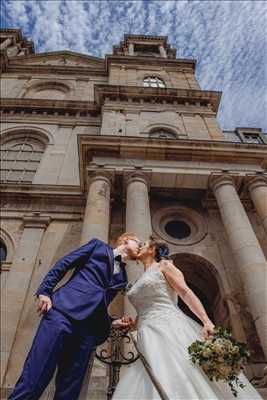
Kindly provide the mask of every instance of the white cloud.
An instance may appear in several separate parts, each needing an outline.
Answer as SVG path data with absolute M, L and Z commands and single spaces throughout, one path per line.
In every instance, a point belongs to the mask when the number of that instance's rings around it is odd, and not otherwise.
M 267 3 L 263 1 L 171 1 L 163 0 L 141 1 L 111 1 L 51 0 L 47 1 L 25 0 L 5 0 L 2 5 L 5 15 L 6 27 L 21 27 L 25 36 L 32 37 L 38 52 L 60 50 L 64 49 L 101 56 L 112 52 L 112 46 L 119 43 L 123 38 L 124 33 L 167 35 L 172 46 L 177 48 L 177 58 L 194 58 L 198 59 L 197 76 L 203 89 L 224 91 L 218 119 L 224 129 L 231 129 L 237 126 L 258 126 L 267 131 L 266 100 L 267 32 Z

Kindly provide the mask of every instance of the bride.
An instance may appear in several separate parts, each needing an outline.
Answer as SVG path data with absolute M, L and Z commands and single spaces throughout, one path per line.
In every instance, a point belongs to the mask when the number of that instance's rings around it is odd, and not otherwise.
M 229 400 L 235 398 L 226 382 L 211 382 L 200 367 L 192 363 L 189 359 L 187 348 L 193 341 L 206 339 L 214 331 L 214 325 L 208 316 L 200 301 L 186 284 L 182 272 L 174 266 L 172 262 L 164 259 L 168 256 L 169 250 L 165 242 L 159 241 L 152 237 L 140 248 L 139 259 L 144 264 L 144 272 L 137 282 L 130 289 L 127 294 L 131 302 L 137 310 L 137 319 L 132 323 L 133 329 L 137 327 L 137 342 L 139 351 L 149 363 L 154 375 L 160 383 L 170 400 Z M 126 372 L 120 381 L 113 396 L 112 400 L 149 400 L 160 399 L 158 392 L 153 384 L 140 359 L 138 359 Z M 243 374 L 240 375 L 241 381 L 246 385 L 244 389 L 238 389 L 238 399 L 247 400 L 258 400 L 262 398 Z M 177 295 L 181 297 L 188 306 L 202 322 L 203 327 L 185 315 L 177 306 Z

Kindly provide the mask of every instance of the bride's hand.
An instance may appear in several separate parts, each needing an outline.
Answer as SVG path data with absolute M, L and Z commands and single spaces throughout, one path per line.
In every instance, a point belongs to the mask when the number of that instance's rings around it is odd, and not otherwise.
M 209 336 L 213 334 L 214 332 L 215 325 L 210 321 L 206 321 L 204 324 L 202 334 L 203 332 L 203 336 L 205 340 L 207 340 Z
M 112 327 L 116 329 L 129 329 L 130 325 L 129 321 L 127 321 L 126 322 L 125 317 L 122 317 L 112 321 Z

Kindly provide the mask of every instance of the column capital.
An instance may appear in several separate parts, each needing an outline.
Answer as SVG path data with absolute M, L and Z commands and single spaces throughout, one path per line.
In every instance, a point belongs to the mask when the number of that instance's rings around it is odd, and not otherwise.
M 115 178 L 115 170 L 113 169 L 107 169 L 101 168 L 95 169 L 88 168 L 87 171 L 87 179 L 88 185 L 97 180 L 101 180 L 105 181 L 111 186 L 113 185 Z
M 148 189 L 150 188 L 151 172 L 152 171 L 145 171 L 141 169 L 139 170 L 125 170 L 124 173 L 124 178 L 125 186 L 127 187 L 130 183 L 135 182 L 140 182 L 144 183 L 147 187 Z
M 259 187 L 267 187 L 267 174 L 261 174 L 259 175 L 246 175 L 246 180 L 245 178 L 246 185 L 250 192 Z
M 226 173 L 212 173 L 209 178 L 208 185 L 214 193 L 219 187 L 220 187 L 224 185 L 230 185 L 236 187 L 234 178 L 230 175 Z
M 36 212 L 31 214 L 25 215 L 21 218 L 23 218 L 24 228 L 33 228 L 46 229 L 47 227 L 51 221 L 51 217 L 47 215 L 43 215 L 39 213 Z

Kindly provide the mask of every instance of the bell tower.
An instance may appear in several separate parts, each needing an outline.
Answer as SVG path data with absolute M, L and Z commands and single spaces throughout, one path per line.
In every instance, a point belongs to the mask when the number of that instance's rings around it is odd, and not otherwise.
M 113 46 L 113 54 L 116 55 L 141 56 L 144 57 L 153 57 L 175 59 L 176 55 L 176 49 L 171 48 L 167 41 L 167 36 L 153 36 L 131 35 L 124 35 L 124 41 L 118 46 Z
M 155 131 L 160 131 L 161 138 L 165 131 L 166 137 L 171 137 L 179 139 L 206 140 L 222 140 L 223 134 L 217 122 L 216 118 L 221 96 L 220 92 L 202 90 L 195 76 L 196 60 L 176 58 L 176 49 L 172 48 L 165 37 L 158 36 L 124 35 L 124 41 L 113 47 L 113 55 L 106 55 L 106 63 L 108 74 L 108 85 L 95 85 L 95 98 L 103 113 L 101 135 L 124 136 L 133 136 L 141 138 L 155 137 Z

